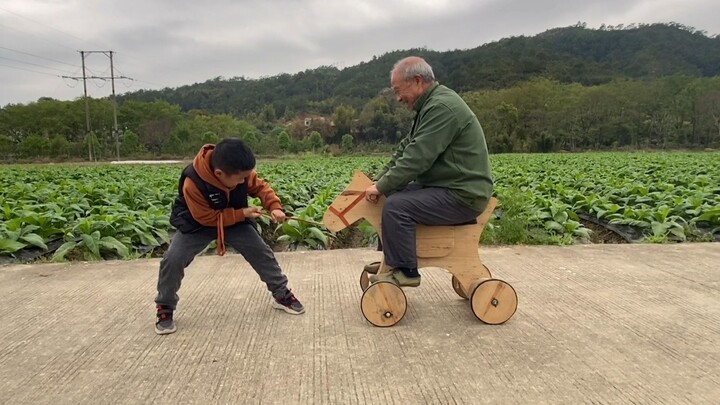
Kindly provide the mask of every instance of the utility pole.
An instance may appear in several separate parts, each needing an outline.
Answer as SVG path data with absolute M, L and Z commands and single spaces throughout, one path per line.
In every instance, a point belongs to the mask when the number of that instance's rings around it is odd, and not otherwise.
M 114 51 L 79 51 L 81 55 L 83 73 L 82 77 L 61 76 L 61 77 L 75 80 L 83 79 L 83 83 L 86 112 L 86 128 L 89 146 L 89 158 L 92 162 L 94 156 L 93 143 L 89 135 L 91 131 L 89 109 L 89 103 L 87 93 L 87 80 L 91 79 L 104 80 L 111 79 L 113 110 L 113 131 L 116 147 L 116 156 L 119 161 L 120 156 L 119 147 L 120 149 L 119 138 L 119 134 L 117 120 L 117 107 L 114 83 L 115 79 L 134 79 L 124 76 L 115 76 L 113 58 Z M 94 53 L 101 53 L 109 57 L 110 61 L 110 69 L 111 77 L 95 76 L 87 76 L 85 70 L 85 56 Z M 95 153 L 95 158 L 97 157 Z
M 119 135 L 117 125 L 117 107 L 115 91 L 114 80 L 113 52 L 114 51 L 109 51 L 111 78 L 112 95 L 113 103 L 113 132 L 115 136 L 116 146 L 116 156 L 117 160 L 120 160 L 120 150 Z
M 91 161 L 93 160 L 92 145 L 92 141 L 89 135 L 91 131 L 90 125 L 89 112 L 89 103 L 87 95 L 86 75 L 85 68 L 85 55 L 84 51 L 80 51 L 82 63 L 83 77 L 84 98 L 85 102 L 86 120 L 86 137 L 88 140 L 88 144 L 89 160 Z

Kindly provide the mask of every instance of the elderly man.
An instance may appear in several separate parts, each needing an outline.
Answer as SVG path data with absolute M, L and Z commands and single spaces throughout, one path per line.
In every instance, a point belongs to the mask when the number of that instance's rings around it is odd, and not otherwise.
M 410 133 L 403 139 L 375 183 L 366 190 L 366 199 L 375 203 L 380 195 L 387 195 L 382 215 L 382 243 L 386 265 L 393 269 L 389 272 L 370 276 L 371 281 L 389 281 L 401 286 L 415 287 L 420 284 L 421 277 L 417 269 L 416 240 L 416 224 L 431 225 L 453 225 L 471 222 L 484 210 L 493 192 L 488 150 L 483 130 L 476 116 L 459 95 L 452 90 L 436 82 L 431 66 L 420 57 L 407 57 L 397 62 L 391 72 L 391 85 L 398 101 L 416 112 Z M 378 264 L 370 264 L 365 270 L 377 274 Z

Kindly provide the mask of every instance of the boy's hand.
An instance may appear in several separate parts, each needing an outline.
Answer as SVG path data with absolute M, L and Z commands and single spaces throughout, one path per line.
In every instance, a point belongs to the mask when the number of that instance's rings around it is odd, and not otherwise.
M 249 218 L 254 219 L 260 217 L 262 214 L 261 209 L 260 209 L 256 207 L 248 207 L 242 209 L 245 218 Z
M 270 215 L 273 221 L 278 223 L 283 222 L 287 219 L 286 215 L 282 210 L 276 209 L 271 211 Z

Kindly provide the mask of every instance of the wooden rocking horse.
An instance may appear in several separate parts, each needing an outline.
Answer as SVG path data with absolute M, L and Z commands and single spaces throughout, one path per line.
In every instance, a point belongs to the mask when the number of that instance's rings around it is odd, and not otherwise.
M 481 262 L 478 252 L 480 236 L 498 201 L 493 196 L 485 210 L 476 220 L 474 224 L 448 226 L 433 226 L 417 225 L 416 237 L 418 268 L 431 267 L 443 268 L 452 274 L 452 286 L 457 294 L 465 299 L 469 299 L 472 312 L 482 322 L 495 325 L 503 323 L 513 316 L 517 307 L 517 294 L 511 285 L 501 280 L 492 278 L 490 271 Z M 352 180 L 345 190 L 339 194 L 324 214 L 323 223 L 329 231 L 336 232 L 346 228 L 361 219 L 366 219 L 381 237 L 381 218 L 385 197 L 381 196 L 375 205 L 365 200 L 365 190 L 373 184 L 372 180 L 360 171 L 356 171 Z M 376 326 L 386 327 L 395 325 L 404 317 L 407 307 L 407 299 L 402 289 L 392 282 L 380 281 L 370 284 L 367 271 L 362 270 L 360 284 L 364 292 L 361 299 L 361 310 L 367 321 Z M 386 272 L 390 270 L 383 260 L 380 262 L 378 272 Z

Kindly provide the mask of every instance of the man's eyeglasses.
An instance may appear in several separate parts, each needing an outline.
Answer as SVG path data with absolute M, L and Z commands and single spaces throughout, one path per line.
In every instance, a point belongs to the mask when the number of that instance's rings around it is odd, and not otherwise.
M 392 87 L 392 90 L 396 96 L 403 92 L 413 84 L 412 82 L 408 81 L 405 86 L 399 87 L 401 86 L 396 87 Z

